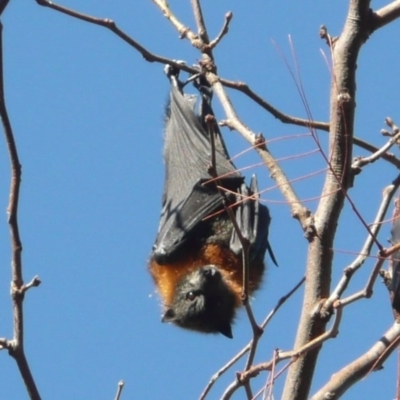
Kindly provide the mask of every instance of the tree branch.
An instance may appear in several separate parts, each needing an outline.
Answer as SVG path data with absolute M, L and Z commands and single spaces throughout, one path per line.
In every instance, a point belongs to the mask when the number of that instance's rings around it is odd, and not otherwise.
M 220 78 L 220 82 L 225 86 L 239 91 L 245 94 L 263 108 L 276 118 L 280 120 L 281 122 L 305 127 L 310 127 L 321 130 L 325 131 L 329 131 L 329 123 L 313 121 L 309 119 L 304 119 L 291 116 L 283 113 L 274 107 L 260 96 L 253 91 L 247 84 L 243 82 L 239 82 L 231 81 L 226 79 Z
M 157 62 L 164 65 L 168 64 L 177 69 L 193 74 L 198 73 L 196 69 L 187 66 L 172 59 L 157 55 L 149 51 L 119 28 L 113 20 L 106 18 L 102 19 L 78 12 L 56 4 L 47 0 L 36 0 L 37 3 L 42 6 L 48 7 L 54 10 L 62 13 L 74 18 L 88 22 L 108 29 L 138 51 L 147 62 Z
M 384 258 L 379 258 L 376 263 L 372 271 L 364 288 L 358 292 L 343 299 L 340 302 L 342 305 L 344 307 L 354 302 L 363 298 L 370 298 L 373 293 L 373 287 L 383 264 L 386 259 Z
M 197 26 L 199 36 L 201 40 L 204 44 L 209 44 L 209 38 L 204 19 L 201 7 L 200 2 L 199 0 L 191 0 L 192 6 L 193 11 Z
M 323 306 L 321 313 L 327 313 L 332 306 L 334 302 L 340 298 L 346 289 L 353 275 L 363 264 L 371 252 L 372 247 L 374 243 L 373 237 L 369 234 L 357 258 L 348 266 L 344 270 L 343 276 Z M 378 236 L 382 222 L 384 219 L 392 199 L 400 184 L 400 175 L 398 175 L 391 185 L 387 186 L 383 191 L 383 198 L 374 221 L 371 227 L 371 231 L 374 236 Z
M 315 222 L 316 234 L 309 247 L 308 255 L 305 293 L 300 321 L 294 348 L 300 348 L 314 338 L 322 335 L 325 329 L 327 318 L 320 315 L 314 311 L 322 299 L 329 297 L 332 263 L 333 257 L 332 248 L 339 217 L 346 197 L 347 190 L 351 183 L 351 164 L 356 88 L 356 79 L 355 75 L 358 53 L 367 36 L 366 23 L 369 17 L 369 1 L 361 0 L 350 0 L 350 5 L 343 31 L 333 48 L 333 67 L 330 103 L 329 162 L 330 168 L 326 176 L 321 199 L 315 214 Z M 319 346 L 290 366 L 282 398 L 284 400 L 296 400 L 308 398 L 309 392 L 320 349 Z
M 227 115 L 227 120 L 224 121 L 224 124 L 237 131 L 257 150 L 271 174 L 271 176 L 277 183 L 283 195 L 291 208 L 292 216 L 299 220 L 306 235 L 312 235 L 312 223 L 311 212 L 301 204 L 301 202 L 284 173 L 274 158 L 265 146 L 259 146 L 260 141 L 255 134 L 240 121 L 217 75 L 210 73 L 206 76 L 219 99 Z
M 236 380 L 229 385 L 222 397 L 223 400 L 229 400 L 236 390 L 240 387 L 248 383 L 250 379 L 254 378 L 262 371 L 270 370 L 279 362 L 290 358 L 298 361 L 303 355 L 316 348 L 320 347 L 322 343 L 329 339 L 337 336 L 339 326 L 341 321 L 342 313 L 342 306 L 338 302 L 336 310 L 336 316 L 333 324 L 330 330 L 324 333 L 320 336 L 310 341 L 300 348 L 295 350 L 282 352 L 278 351 L 274 357 L 270 361 L 253 366 L 248 370 L 240 374 L 237 374 Z
M 24 383 L 31 399 L 35 400 L 39 400 L 40 396 L 26 358 L 24 350 L 24 329 L 23 306 L 24 295 L 27 288 L 34 285 L 34 282 L 24 286 L 22 270 L 22 262 L 21 258 L 22 246 L 19 232 L 18 221 L 18 208 L 21 177 L 21 167 L 11 124 L 8 115 L 5 102 L 3 62 L 3 27 L 0 22 L 0 115 L 2 122 L 11 165 L 11 178 L 10 193 L 8 209 L 8 220 L 10 231 L 12 250 L 12 272 L 11 295 L 13 303 L 14 326 L 13 327 L 13 339 L 10 341 L 2 342 L 2 348 L 6 347 L 10 355 L 15 359 Z
M 154 3 L 159 7 L 163 14 L 171 23 L 176 29 L 179 33 L 181 39 L 186 38 L 190 41 L 193 46 L 197 48 L 203 52 L 204 48 L 204 44 L 197 34 L 196 34 L 177 19 L 170 9 L 167 1 L 163 0 L 153 0 Z M 204 24 L 203 27 L 204 29 Z
M 252 345 L 253 341 L 252 339 L 246 346 L 225 365 L 218 371 L 212 376 L 209 382 L 200 396 L 199 400 L 204 400 L 214 384 L 219 378 L 221 376 L 245 354 L 249 351 Z M 264 330 L 273 317 L 284 303 L 301 287 L 305 280 L 304 276 L 296 285 L 293 289 L 285 295 L 279 299 L 275 307 L 271 311 L 265 319 L 260 326 Z
M 120 400 L 123 388 L 124 388 L 124 381 L 122 380 L 121 379 L 118 383 L 117 394 L 116 392 L 115 400 Z
M 361 171 L 362 167 L 366 165 L 374 162 L 385 155 L 392 146 L 399 143 L 400 137 L 400 131 L 398 127 L 394 124 L 391 118 L 386 118 L 385 122 L 388 126 L 392 128 L 392 133 L 383 130 L 382 134 L 386 136 L 391 136 L 388 142 L 380 148 L 367 157 L 357 157 L 353 162 L 352 167 L 356 173 Z
M 372 153 L 375 153 L 380 150 L 375 146 L 359 138 L 355 137 L 353 137 L 353 143 L 359 147 L 364 149 Z M 390 163 L 396 167 L 400 169 L 400 161 L 394 154 L 385 152 L 387 153 L 381 154 L 381 158 Z
M 391 2 L 387 5 L 383 7 L 379 10 L 373 13 L 372 25 L 371 30 L 372 31 L 376 30 L 388 24 L 396 19 L 400 17 L 400 0 L 396 0 Z
M 400 323 L 394 323 L 390 329 L 384 334 L 382 338 L 369 349 L 366 353 L 339 371 L 333 374 L 329 382 L 316 393 L 310 400 L 338 399 L 353 385 L 368 374 L 372 368 L 376 371 L 397 347 L 396 345 L 400 340 Z
M 232 12 L 227 12 L 225 15 L 225 20 L 222 28 L 220 32 L 215 39 L 210 42 L 209 45 L 210 49 L 214 49 L 222 39 L 228 32 L 229 30 L 229 26 L 233 16 Z

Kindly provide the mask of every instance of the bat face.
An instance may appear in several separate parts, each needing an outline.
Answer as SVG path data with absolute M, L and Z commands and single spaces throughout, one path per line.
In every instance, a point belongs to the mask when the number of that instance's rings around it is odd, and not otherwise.
M 165 312 L 162 319 L 163 322 L 172 322 L 179 326 L 190 329 L 212 333 L 219 332 L 232 339 L 231 322 L 234 316 L 235 302 L 235 297 L 227 284 L 224 280 L 221 273 L 217 267 L 213 265 L 207 265 L 198 268 L 193 271 L 186 274 L 184 279 L 180 280 L 172 304 Z
M 171 88 L 170 105 L 166 123 L 164 157 L 166 171 L 160 225 L 151 256 L 149 268 L 164 304 L 163 322 L 171 322 L 181 327 L 206 333 L 221 333 L 228 337 L 232 337 L 231 325 L 237 309 L 241 303 L 243 267 L 240 241 L 224 208 L 222 196 L 209 173 L 211 162 L 211 145 L 208 131 L 202 121 L 207 114 L 213 115 L 210 103 L 210 92 L 208 87 L 200 87 L 203 101 L 200 119 L 194 112 L 194 98 L 183 95 L 180 82 L 170 73 Z M 231 162 L 220 132 L 217 128 L 214 134 L 216 168 L 219 179 L 218 183 L 230 193 L 225 202 L 233 209 L 237 223 L 242 233 L 251 243 L 250 253 L 249 290 L 254 291 L 260 285 L 264 269 L 264 258 L 267 248 L 275 261 L 267 239 L 270 219 L 268 208 L 259 203 L 257 183 L 253 176 L 250 187 L 245 186 L 244 179 Z

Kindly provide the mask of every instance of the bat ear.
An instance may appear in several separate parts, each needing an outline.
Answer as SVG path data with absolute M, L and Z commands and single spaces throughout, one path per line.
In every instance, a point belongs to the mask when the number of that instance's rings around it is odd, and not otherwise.
M 233 338 L 233 336 L 231 326 L 229 322 L 227 322 L 222 325 L 218 327 L 218 331 L 225 336 L 231 339 Z
M 172 322 L 176 319 L 176 315 L 173 309 L 171 308 L 170 308 L 166 310 L 162 317 L 161 322 Z

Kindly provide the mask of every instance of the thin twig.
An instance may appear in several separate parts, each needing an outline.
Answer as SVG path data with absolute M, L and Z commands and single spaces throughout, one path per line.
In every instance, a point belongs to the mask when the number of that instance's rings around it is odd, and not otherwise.
M 344 270 L 343 276 L 324 304 L 321 312 L 327 311 L 331 308 L 333 303 L 340 298 L 346 289 L 353 275 L 363 264 L 371 252 L 372 247 L 374 243 L 373 237 L 369 234 L 357 258 L 348 266 Z M 383 192 L 383 198 L 374 221 L 371 226 L 371 232 L 376 237 L 379 233 L 381 226 L 393 197 L 400 184 L 400 173 L 392 183 L 392 184 L 386 187 Z
M 272 399 L 273 397 L 273 388 L 275 380 L 276 363 L 276 359 L 278 354 L 278 350 L 274 348 L 273 359 L 272 357 L 273 364 L 269 375 L 268 376 L 265 386 L 261 389 L 263 393 L 264 391 L 264 396 L 266 395 L 267 400 L 268 399 Z M 268 388 L 268 394 L 265 393 Z
M 253 91 L 246 83 L 237 81 L 231 81 L 226 79 L 220 78 L 221 84 L 225 86 L 239 91 L 245 94 L 254 101 L 276 118 L 280 120 L 281 122 L 306 127 L 312 127 L 315 129 L 326 131 L 329 131 L 329 123 L 316 121 L 294 117 L 283 113 L 274 107 L 260 96 Z
M 164 65 L 168 64 L 175 68 L 185 71 L 192 74 L 199 73 L 196 69 L 187 66 L 174 60 L 154 54 L 149 51 L 119 28 L 113 20 L 106 18 L 99 18 L 84 14 L 62 6 L 56 4 L 47 0 L 35 0 L 39 5 L 47 7 L 77 19 L 85 21 L 108 29 L 138 51 L 147 62 L 157 62 Z
M 336 337 L 338 333 L 340 324 L 341 323 L 342 313 L 343 307 L 339 302 L 334 304 L 334 309 L 336 310 L 335 319 L 333 324 L 330 330 L 325 332 L 318 337 L 310 341 L 303 346 L 296 350 L 283 352 L 279 352 L 279 360 L 287 358 L 298 357 L 315 348 L 319 346 L 324 342 L 329 339 Z
M 215 39 L 214 39 L 209 43 L 209 47 L 210 49 L 214 49 L 222 39 L 228 32 L 229 30 L 229 26 L 233 16 L 233 12 L 229 12 L 225 14 L 225 18 L 223 26 L 220 32 Z
M 371 232 L 369 227 L 360 213 L 349 194 L 347 189 L 343 184 L 344 175 L 338 174 L 336 169 L 328 156 L 322 147 L 314 128 L 310 125 L 309 129 L 315 143 L 319 149 L 321 154 L 330 170 L 332 176 L 336 182 L 335 186 L 340 190 L 351 206 L 353 211 L 356 215 L 367 231 L 371 236 L 378 248 L 382 251 L 383 247 L 377 239 Z M 290 35 L 289 36 L 289 40 L 291 47 L 294 60 L 296 66 L 297 78 L 290 67 L 286 59 L 283 56 L 283 60 L 286 65 L 298 91 L 306 111 L 309 120 L 313 120 L 312 114 L 305 93 L 295 50 Z M 344 113 L 343 102 L 338 103 L 342 113 Z M 335 85 L 337 85 L 334 73 L 333 77 L 335 80 Z M 347 131 L 347 126 L 343 128 Z M 350 174 L 348 174 L 347 179 L 349 178 Z M 346 95 L 344 99 L 348 99 Z M 353 136 L 347 134 L 348 136 Z M 344 173 L 343 169 L 342 173 Z
M 398 128 L 393 124 L 390 125 L 393 127 L 394 133 L 389 135 L 391 136 L 388 142 L 368 157 L 358 157 L 353 161 L 352 168 L 357 171 L 360 171 L 362 167 L 366 165 L 374 162 L 380 158 L 383 158 L 383 155 L 386 154 L 389 149 L 399 141 L 400 137 L 400 133 Z M 387 123 L 392 120 L 386 119 Z
M 386 25 L 396 19 L 400 17 L 400 0 L 391 1 L 391 2 L 374 13 L 373 14 L 371 30 L 372 31 L 376 30 Z
M 328 132 L 329 130 L 329 123 L 325 122 L 319 122 L 312 119 L 305 119 L 292 116 L 284 113 L 275 108 L 268 102 L 252 90 L 246 83 L 237 81 L 231 81 L 220 77 L 220 82 L 225 86 L 239 91 L 245 94 L 268 112 L 283 123 L 306 127 Z M 377 147 L 355 136 L 352 139 L 354 144 L 361 148 L 373 153 L 379 150 Z M 395 166 L 400 169 L 400 160 L 391 153 L 384 153 L 381 157 Z
M 201 7 L 200 2 L 199 0 L 191 0 L 193 10 L 196 23 L 197 24 L 198 34 L 200 38 L 204 44 L 209 44 L 209 39 Z
M 289 181 L 277 162 L 265 146 L 257 146 L 257 135 L 244 125 L 239 119 L 228 96 L 217 75 L 208 72 L 207 78 L 212 86 L 220 101 L 227 115 L 227 119 L 225 122 L 229 127 L 238 131 L 251 145 L 255 147 L 270 172 L 271 176 L 278 184 L 285 199 L 291 207 L 292 216 L 300 221 L 301 225 L 309 240 L 311 240 L 313 230 L 312 226 L 311 211 L 302 205 L 301 201 L 295 192 Z
M 224 208 L 233 226 L 234 231 L 240 242 L 242 250 L 243 285 L 242 292 L 243 292 L 242 299 L 244 305 L 252 328 L 254 337 L 261 336 L 262 330 L 260 334 L 260 328 L 257 323 L 248 300 L 249 298 L 249 263 L 250 241 L 242 233 L 232 209 L 227 203 L 226 192 L 222 189 L 222 185 L 219 179 L 218 174 L 216 160 L 216 153 L 214 131 L 214 127 L 216 122 L 214 115 L 205 115 L 205 121 L 208 127 L 208 136 L 210 141 L 211 151 L 211 166 L 208 172 L 213 177 L 216 187 L 220 194 L 222 199 Z M 245 199 L 244 202 L 250 201 L 249 199 Z
M 177 17 L 173 14 L 168 5 L 167 1 L 163 0 L 152 0 L 160 9 L 165 17 L 169 20 L 179 33 L 181 39 L 186 38 L 190 41 L 192 45 L 202 51 L 204 46 L 203 41 L 199 37 L 199 36 L 179 21 Z
M 100 26 L 107 28 L 139 52 L 146 61 L 160 63 L 164 65 L 168 64 L 176 68 L 191 74 L 197 74 L 197 70 L 184 64 L 179 63 L 172 59 L 157 55 L 151 52 L 119 28 L 113 20 L 106 18 L 99 18 L 78 12 L 56 4 L 47 0 L 35 0 L 39 5 L 44 6 L 81 20 Z M 253 91 L 246 83 L 231 81 L 220 77 L 220 82 L 225 86 L 239 91 L 245 94 L 272 115 L 283 123 L 293 124 L 294 125 L 308 127 L 324 131 L 329 131 L 329 123 L 309 120 L 296 117 L 283 113 L 277 109 Z M 378 148 L 367 142 L 357 137 L 353 137 L 354 144 L 370 152 L 376 152 Z M 400 160 L 391 153 L 383 154 L 382 158 L 399 168 L 400 168 Z M 218 37 L 209 44 L 204 46 L 213 49 L 215 46 L 214 41 L 218 41 L 222 38 L 219 37 L 225 29 L 225 24 L 224 26 Z M 227 25 L 228 13 L 225 15 L 225 23 Z M 8 4 L 9 1 L 3 2 Z
M 373 365 L 376 371 L 396 348 L 393 344 L 398 342 L 400 338 L 400 324 L 395 322 L 382 337 L 367 351 L 363 355 L 332 375 L 330 380 L 310 399 L 313 400 L 322 400 L 327 398 L 336 399 L 340 398 L 349 388 L 370 372 Z
M 182 70 L 191 74 L 197 74 L 197 70 L 184 64 L 178 63 L 174 60 L 152 53 L 123 31 L 119 29 L 113 20 L 106 18 L 99 18 L 78 12 L 56 4 L 47 0 L 35 0 L 39 5 L 51 8 L 70 16 L 87 22 L 107 28 L 139 52 L 147 62 L 157 62 L 164 65 L 169 64 L 175 68 Z M 245 94 L 272 115 L 283 123 L 293 124 L 294 125 L 308 127 L 324 131 L 329 131 L 329 123 L 325 122 L 319 122 L 292 116 L 281 112 L 253 91 L 246 83 L 233 81 L 220 78 L 220 82 L 225 86 L 239 91 Z M 375 152 L 379 149 L 371 144 L 357 137 L 353 137 L 353 143 L 358 146 L 370 152 Z M 383 159 L 400 168 L 400 160 L 392 154 L 386 153 L 382 155 Z M 219 37 L 227 27 L 228 12 L 225 17 L 225 24 L 218 37 L 209 44 L 204 46 L 211 49 L 215 47 L 214 41 L 218 41 L 223 37 Z M 0 4 L 6 6 L 9 0 Z
M 251 389 L 250 382 L 246 382 L 245 384 L 244 382 L 244 386 L 243 384 L 246 394 L 246 396 L 248 400 L 252 400 L 253 398 L 252 390 Z
M 41 281 L 39 277 L 37 276 L 35 276 L 30 282 L 22 286 L 21 290 L 23 293 L 30 289 L 30 288 L 34 287 L 38 287 L 41 283 Z
M 329 123 L 316 122 L 311 120 L 307 120 L 289 116 L 276 109 L 250 89 L 248 85 L 242 82 L 236 82 L 223 79 L 218 79 L 223 85 L 240 91 L 244 93 L 269 112 L 284 123 L 289 123 L 302 126 L 311 127 L 328 131 L 329 127 Z M 191 42 L 193 46 L 207 53 L 207 45 L 200 40 L 198 36 L 177 19 L 170 9 L 166 1 L 164 0 L 152 0 L 161 10 L 166 18 L 169 19 L 172 24 L 180 34 L 182 38 L 188 38 Z M 197 22 L 201 25 L 201 29 L 205 29 L 203 18 L 200 9 L 200 13 L 195 11 L 195 15 Z M 226 16 L 226 25 L 228 25 L 230 17 L 229 12 Z M 197 0 L 191 0 L 197 5 L 198 5 Z
M 250 346 L 249 351 L 249 355 L 247 359 L 245 367 L 245 371 L 249 369 L 253 364 L 257 349 L 258 343 L 264 331 L 256 322 L 252 309 L 248 301 L 245 305 L 246 310 L 248 317 L 250 320 L 253 331 L 253 337 Z
M 120 380 L 118 383 L 117 392 L 114 400 L 120 400 L 123 388 L 124 388 L 124 384 L 125 384 L 123 380 Z
M 360 299 L 365 298 L 371 298 L 373 291 L 373 287 L 383 264 L 386 259 L 384 258 L 379 258 L 376 263 L 369 277 L 365 287 L 360 291 L 341 300 L 340 301 L 343 307 L 344 307 Z
M 227 388 L 221 398 L 223 400 L 229 400 L 237 389 L 245 384 L 252 378 L 256 377 L 261 371 L 271 370 L 274 365 L 279 362 L 290 358 L 297 359 L 311 350 L 316 348 L 329 339 L 336 337 L 338 333 L 338 329 L 340 325 L 342 314 L 342 307 L 340 303 L 335 304 L 336 314 L 334 322 L 330 330 L 317 337 L 298 349 L 284 352 L 278 351 L 271 361 L 259 364 L 252 367 L 247 371 L 237 375 L 236 379 Z
M 8 219 L 12 248 L 12 274 L 11 295 L 13 303 L 14 324 L 13 329 L 13 340 L 7 341 L 9 354 L 14 358 L 17 364 L 24 383 L 31 399 L 35 400 L 39 400 L 40 396 L 26 358 L 24 350 L 24 330 L 23 307 L 24 294 L 27 289 L 23 281 L 21 253 L 22 251 L 22 245 L 19 232 L 18 221 L 18 208 L 21 177 L 21 167 L 11 124 L 7 111 L 5 101 L 3 66 L 3 26 L 0 22 L 0 115 L 2 122 L 11 165 L 11 180 L 8 210 Z
M 372 153 L 378 152 L 379 148 L 359 138 L 355 137 L 353 137 L 353 143 L 359 147 L 364 149 Z M 395 166 L 400 169 L 400 161 L 394 154 L 385 152 L 387 153 L 381 154 L 381 158 Z
M 214 384 L 227 370 L 239 360 L 242 356 L 248 352 L 251 346 L 252 342 L 251 340 L 241 351 L 237 354 L 225 365 L 214 374 L 200 396 L 198 400 L 204 400 Z M 287 294 L 281 297 L 278 301 L 276 305 L 271 311 L 262 323 L 261 328 L 265 330 L 266 327 L 273 317 L 284 303 L 298 290 L 305 281 L 305 277 L 303 277 L 295 286 L 294 288 L 290 290 Z

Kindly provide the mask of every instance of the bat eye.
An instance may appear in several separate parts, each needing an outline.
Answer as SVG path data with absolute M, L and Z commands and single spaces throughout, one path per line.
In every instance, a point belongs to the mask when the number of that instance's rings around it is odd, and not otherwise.
M 186 295 L 186 299 L 190 301 L 193 301 L 196 297 L 196 295 L 194 291 L 189 291 Z

